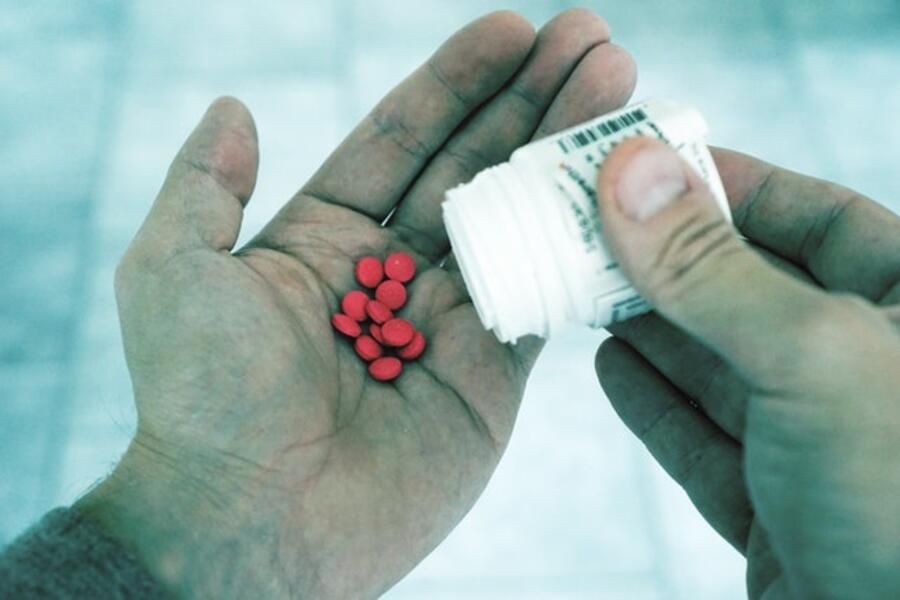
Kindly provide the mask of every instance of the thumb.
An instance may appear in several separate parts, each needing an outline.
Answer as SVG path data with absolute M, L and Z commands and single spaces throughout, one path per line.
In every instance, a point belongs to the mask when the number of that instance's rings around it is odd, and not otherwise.
M 166 179 L 144 224 L 134 240 L 131 249 L 163 259 L 182 251 L 197 248 L 207 248 L 215 250 L 230 250 L 236 242 L 245 206 L 255 185 L 258 165 L 258 148 L 256 130 L 252 117 L 244 105 L 234 98 L 222 97 L 213 102 L 180 150 L 169 169 Z
M 768 264 L 741 239 L 700 177 L 668 145 L 650 138 L 634 138 L 623 143 L 608 156 L 599 175 L 598 194 L 605 238 L 627 277 L 657 311 L 719 353 L 746 375 L 756 378 L 772 374 L 780 365 L 795 364 L 799 348 L 789 346 L 792 340 L 809 338 L 791 333 L 809 323 L 810 315 L 820 316 L 828 298 L 822 291 L 792 278 Z

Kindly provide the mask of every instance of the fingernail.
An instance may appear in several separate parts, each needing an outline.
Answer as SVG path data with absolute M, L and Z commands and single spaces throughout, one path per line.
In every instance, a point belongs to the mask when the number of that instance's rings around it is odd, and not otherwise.
M 644 221 L 657 213 L 682 195 L 688 188 L 681 160 L 674 150 L 668 147 L 654 146 L 638 151 L 622 169 L 616 186 L 617 200 L 623 212 L 633 220 Z

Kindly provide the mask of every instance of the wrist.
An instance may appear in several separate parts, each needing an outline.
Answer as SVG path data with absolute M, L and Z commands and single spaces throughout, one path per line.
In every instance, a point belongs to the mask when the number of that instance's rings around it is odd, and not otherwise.
M 271 567 L 271 556 L 253 556 L 272 544 L 270 538 L 261 543 L 260 537 L 267 537 L 264 523 L 273 521 L 255 518 L 252 527 L 248 518 L 249 498 L 254 486 L 242 468 L 216 461 L 187 460 L 175 453 L 161 448 L 158 440 L 148 443 L 146 436 L 139 434 L 111 475 L 72 506 L 124 546 L 162 586 L 175 596 L 200 596 L 219 597 L 243 595 L 244 590 L 259 595 L 285 595 L 281 578 L 269 577 L 271 571 L 256 565 Z M 198 468 L 198 461 L 206 464 Z

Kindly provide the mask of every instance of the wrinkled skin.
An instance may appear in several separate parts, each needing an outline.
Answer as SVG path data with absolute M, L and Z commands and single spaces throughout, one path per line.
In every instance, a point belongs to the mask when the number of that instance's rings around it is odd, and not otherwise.
M 900 262 L 900 218 L 874 202 L 840 186 L 793 173 L 734 152 L 719 149 L 714 154 L 733 208 L 735 225 L 750 243 L 743 242 L 725 221 L 705 187 L 694 177 L 684 194 L 656 214 L 642 221 L 627 217 L 622 202 L 622 172 L 640 159 L 644 181 L 655 176 L 645 153 L 671 152 L 648 140 L 633 140 L 621 146 L 606 159 L 598 184 L 606 236 L 632 282 L 657 307 L 657 312 L 612 327 L 613 337 L 603 343 L 597 357 L 598 376 L 617 412 L 685 491 L 710 524 L 748 558 L 747 585 L 750 598 L 900 598 Z
M 509 11 L 488 15 L 462 29 L 380 103 L 268 225 L 246 246 L 234 251 L 243 209 L 254 187 L 258 160 L 256 131 L 248 111 L 234 98 L 215 101 L 176 157 L 150 214 L 118 267 L 116 287 L 126 353 L 138 411 L 137 436 L 112 476 L 78 503 L 78 508 L 128 545 L 167 589 L 176 594 L 209 597 L 366 597 L 378 595 L 411 570 L 463 517 L 485 486 L 509 439 L 527 375 L 541 345 L 534 338 L 506 347 L 482 329 L 451 258 L 438 207 L 444 191 L 502 160 L 523 143 L 624 105 L 634 87 L 634 66 L 628 54 L 610 42 L 604 21 L 587 11 L 568 11 L 535 33 L 527 22 Z M 420 267 L 405 314 L 428 336 L 429 348 L 394 384 L 374 383 L 346 340 L 337 338 L 328 323 L 343 293 L 355 287 L 352 264 L 363 255 L 383 256 L 398 249 L 413 253 Z M 386 227 L 381 222 L 397 207 Z

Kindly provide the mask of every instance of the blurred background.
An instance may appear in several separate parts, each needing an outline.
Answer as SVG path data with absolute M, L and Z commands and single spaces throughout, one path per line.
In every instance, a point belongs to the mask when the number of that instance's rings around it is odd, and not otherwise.
M 575 3 L 558 0 L 517 0 L 499 4 L 470 0 L 112 1 L 0 2 L 0 432 L 0 545 L 4 545 L 51 507 L 70 503 L 115 465 L 135 425 L 130 386 L 121 348 L 112 289 L 113 268 L 152 201 L 170 160 L 211 99 L 226 92 L 244 99 L 257 119 L 262 152 L 259 185 L 247 213 L 242 238 L 257 230 L 295 190 L 371 105 L 459 26 L 494 7 L 518 9 L 538 25 Z M 592 363 L 601 332 L 577 331 L 551 342 L 531 378 L 514 440 L 484 496 L 447 541 L 387 596 L 391 598 L 742 598 L 744 561 L 697 517 L 686 498 L 617 420 L 596 383 Z M 610 21 L 615 41 L 633 52 L 640 72 L 636 98 L 664 95 L 699 107 L 711 124 L 712 140 L 818 176 L 835 179 L 900 210 L 900 4 L 895 0 L 837 1 L 609 0 L 585 3 Z

